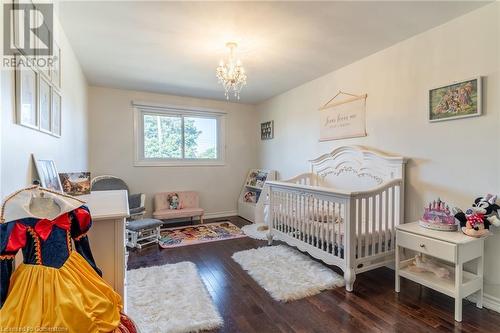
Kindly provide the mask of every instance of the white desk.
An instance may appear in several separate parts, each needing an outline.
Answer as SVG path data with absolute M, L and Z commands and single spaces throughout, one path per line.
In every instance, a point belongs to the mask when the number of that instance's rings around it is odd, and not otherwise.
M 400 292 L 400 277 L 404 277 L 427 287 L 433 289 L 449 296 L 455 298 L 455 321 L 462 321 L 462 299 L 477 292 L 477 307 L 482 308 L 483 288 L 484 238 L 475 238 L 464 235 L 461 231 L 451 232 L 430 230 L 419 226 L 416 222 L 396 226 L 396 279 L 395 286 L 396 292 Z M 408 269 L 408 265 L 413 261 L 414 257 L 407 259 L 401 258 L 401 248 L 409 249 L 445 261 L 450 271 L 454 273 L 454 278 L 446 279 L 440 278 L 429 272 L 415 272 Z M 463 264 L 472 260 L 476 261 L 476 272 L 463 271 Z
M 93 192 L 89 195 L 78 196 L 78 198 L 85 201 L 90 211 L 93 221 L 93 225 L 88 234 L 93 255 L 97 265 L 103 271 L 103 277 L 122 297 L 125 304 L 125 289 L 124 291 L 126 266 L 125 257 L 125 220 L 129 213 L 127 191 L 121 190 L 119 191 L 99 191 Z

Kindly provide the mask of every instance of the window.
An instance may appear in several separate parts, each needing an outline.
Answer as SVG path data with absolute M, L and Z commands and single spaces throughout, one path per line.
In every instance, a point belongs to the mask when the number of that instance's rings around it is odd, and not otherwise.
M 142 105 L 135 105 L 136 119 L 136 165 L 142 166 L 153 165 L 220 165 L 224 163 L 223 156 L 223 134 L 224 114 L 214 111 L 187 109 L 179 109 L 167 107 L 150 106 Z

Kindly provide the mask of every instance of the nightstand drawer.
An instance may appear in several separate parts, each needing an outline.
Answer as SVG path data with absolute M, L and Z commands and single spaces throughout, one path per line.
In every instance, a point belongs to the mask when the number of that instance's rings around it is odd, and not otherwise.
M 398 230 L 396 235 L 397 243 L 399 246 L 423 253 L 431 256 L 451 262 L 456 263 L 456 246 L 455 244 L 442 241 L 421 236 L 401 231 Z

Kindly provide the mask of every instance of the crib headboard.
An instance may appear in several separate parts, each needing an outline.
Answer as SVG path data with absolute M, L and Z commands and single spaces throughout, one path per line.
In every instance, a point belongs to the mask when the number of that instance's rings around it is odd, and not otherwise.
M 392 156 L 375 150 L 360 146 L 343 146 L 310 161 L 311 165 L 311 172 L 317 175 L 320 183 L 317 185 L 349 190 L 353 191 L 370 189 L 390 180 L 399 178 L 404 179 L 404 171 L 406 160 L 404 157 L 396 156 Z

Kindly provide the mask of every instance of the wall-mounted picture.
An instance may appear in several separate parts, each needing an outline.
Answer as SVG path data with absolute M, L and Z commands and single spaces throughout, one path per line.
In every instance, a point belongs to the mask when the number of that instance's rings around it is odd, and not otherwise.
M 52 102 L 51 115 L 52 126 L 51 127 L 51 132 L 56 136 L 61 136 L 61 111 L 62 103 L 60 94 L 58 93 L 53 89 L 51 91 L 52 95 L 51 102 Z
M 267 121 L 269 122 L 265 122 L 261 123 L 261 140 L 268 140 L 273 139 L 274 135 L 274 121 Z
M 53 44 L 53 64 L 51 72 L 51 79 L 53 84 L 57 89 L 61 89 L 61 50 L 57 43 L 55 41 Z
M 16 69 L 16 73 L 15 77 L 16 83 L 16 111 L 17 123 L 21 125 L 33 128 L 38 128 L 39 124 L 38 120 L 37 103 L 37 72 L 32 68 L 26 65 L 19 65 Z M 17 58 L 18 60 L 25 58 Z M 22 64 L 19 61 L 18 64 Z
M 74 173 L 60 173 L 59 176 L 62 186 L 64 193 L 75 196 L 80 195 L 90 194 L 91 177 L 90 172 L 78 172 Z
M 49 84 L 46 79 L 39 75 L 39 91 L 38 95 L 39 103 L 38 107 L 39 107 L 40 126 L 40 130 L 46 132 L 50 132 L 51 130 L 51 89 Z
M 481 115 L 481 76 L 468 80 L 436 88 L 429 91 L 429 119 L 431 122 L 455 119 L 477 116 Z
M 39 159 L 32 155 L 32 156 L 37 172 L 41 187 L 49 189 L 60 192 L 63 192 L 62 186 L 59 177 L 56 167 L 55 162 L 49 159 Z

